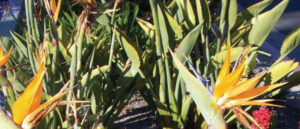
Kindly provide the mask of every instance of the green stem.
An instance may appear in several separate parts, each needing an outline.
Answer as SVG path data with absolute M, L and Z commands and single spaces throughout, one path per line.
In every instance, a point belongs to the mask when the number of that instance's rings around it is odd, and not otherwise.
M 81 68 L 81 64 L 82 52 L 83 44 L 84 36 L 86 31 L 87 25 L 87 18 L 84 19 L 79 32 L 79 36 L 77 40 L 77 44 L 78 48 L 77 53 L 77 67 L 78 65 L 77 70 L 78 72 Z
M 28 33 L 27 35 L 27 39 L 26 37 L 27 41 L 27 50 L 28 54 L 27 52 L 29 59 L 29 60 L 32 70 L 35 76 L 36 72 L 36 69 L 33 57 L 31 50 L 31 45 L 29 39 L 30 41 L 30 37 Z
M 114 4 L 112 17 L 111 18 L 111 25 L 115 24 L 114 23 L 114 19 L 115 21 L 114 17 L 115 19 L 115 12 L 118 5 L 118 3 L 116 1 Z
M 152 12 L 153 19 L 155 30 L 155 35 L 156 43 L 155 41 L 156 47 L 156 55 L 158 59 L 157 59 L 160 78 L 160 83 L 161 87 L 158 87 L 160 91 L 166 89 L 166 76 L 165 69 L 163 61 L 163 52 L 161 39 L 161 35 L 159 27 L 158 13 L 157 10 L 157 4 L 155 0 L 149 0 L 150 5 Z M 165 110 L 160 110 L 160 108 L 158 108 L 158 112 L 162 115 L 170 115 L 168 111 L 167 113 Z M 172 125 L 169 123 L 172 123 L 170 119 L 166 118 L 162 118 L 164 122 L 168 124 L 168 125 Z M 160 96 L 160 102 L 166 102 L 165 97 L 166 96 Z M 161 103 L 164 105 L 166 105 L 166 103 Z M 166 91 L 161 91 L 164 92 Z
M 114 48 L 115 38 L 115 24 L 114 27 L 112 38 L 110 52 L 108 65 L 109 69 L 110 72 L 112 61 Z

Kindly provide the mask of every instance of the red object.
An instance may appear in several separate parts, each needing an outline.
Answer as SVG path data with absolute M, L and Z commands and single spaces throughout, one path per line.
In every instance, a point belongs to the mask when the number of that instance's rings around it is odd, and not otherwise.
M 252 114 L 254 117 L 254 118 L 259 125 L 264 129 L 269 129 L 269 121 L 270 123 L 272 113 L 271 112 L 266 106 L 262 106 L 257 110 L 253 111 Z M 255 129 L 259 129 L 253 124 L 251 124 L 252 128 Z

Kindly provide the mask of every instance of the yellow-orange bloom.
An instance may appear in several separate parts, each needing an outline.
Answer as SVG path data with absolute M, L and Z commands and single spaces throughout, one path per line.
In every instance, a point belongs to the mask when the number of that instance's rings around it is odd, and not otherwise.
M 56 22 L 58 18 L 61 7 L 61 2 L 63 1 L 59 0 L 58 1 L 57 5 L 55 0 L 49 0 L 51 1 L 45 0 L 44 1 L 45 5 L 46 3 L 46 8 L 48 13 L 51 18 L 54 18 L 52 19 Z
M 242 110 L 239 106 L 246 105 L 259 105 L 272 106 L 276 106 L 280 107 L 280 105 L 270 104 L 272 103 L 266 103 L 272 101 L 272 99 L 251 100 L 263 94 L 281 86 L 287 83 L 279 83 L 260 87 L 256 87 L 266 72 L 264 72 L 250 79 L 245 79 L 247 80 L 240 81 L 243 74 L 246 63 L 244 58 L 247 52 L 242 56 L 242 60 L 236 69 L 230 72 L 230 45 L 228 45 L 227 54 L 223 66 L 222 66 L 217 78 L 213 93 L 213 96 L 215 101 L 221 110 L 228 109 L 232 109 L 236 115 L 239 120 L 247 127 L 250 125 L 245 122 L 246 117 L 250 120 L 255 123 L 255 120 L 250 117 L 247 113 Z
M 96 3 L 96 1 L 94 0 L 77 0 L 78 4 L 79 3 L 84 7 L 88 7 L 89 6 L 94 7 Z
M 22 123 L 22 122 L 27 115 L 31 113 L 39 107 L 41 102 L 42 96 L 42 85 L 45 66 L 46 65 L 42 64 L 39 69 L 37 73 L 32 80 L 28 85 L 22 94 L 13 105 L 12 109 L 13 119 L 16 124 L 21 125 Z
M 0 46 L 0 67 L 1 67 L 6 64 L 9 60 L 10 55 L 12 50 L 12 48 L 10 48 L 8 52 L 4 54 L 3 53 L 3 49 L 1 45 Z
M 45 64 L 42 60 L 42 62 L 38 71 L 26 88 L 23 93 L 17 100 L 13 105 L 12 110 L 13 117 L 13 121 L 18 125 L 25 129 L 29 129 L 32 128 L 41 122 L 46 115 L 56 107 L 58 106 L 60 98 L 61 98 L 65 95 L 66 91 L 63 89 L 58 93 L 46 102 L 44 104 L 40 105 L 42 98 L 42 90 L 43 78 L 45 71 Z

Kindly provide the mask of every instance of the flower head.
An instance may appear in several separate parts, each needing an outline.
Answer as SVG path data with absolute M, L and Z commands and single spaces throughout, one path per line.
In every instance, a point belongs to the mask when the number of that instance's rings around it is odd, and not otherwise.
M 239 81 L 241 80 L 246 63 L 245 58 L 247 51 L 242 55 L 241 62 L 236 68 L 236 69 L 230 72 L 230 45 L 228 45 L 227 54 L 223 65 L 218 75 L 216 83 L 213 92 L 213 96 L 220 110 L 229 109 L 233 110 L 237 117 L 246 127 L 251 128 L 251 126 L 245 122 L 247 122 L 245 116 L 257 125 L 253 118 L 241 109 L 239 106 L 248 105 L 258 105 L 271 106 L 275 106 L 282 107 L 274 104 L 266 103 L 274 100 L 270 99 L 266 99 L 252 100 L 259 96 L 274 89 L 287 83 L 279 83 L 260 87 L 256 87 L 266 72 L 264 72 L 252 78 Z
M 22 123 L 22 122 L 27 115 L 31 113 L 39 107 L 42 99 L 42 85 L 45 66 L 43 63 L 39 69 L 37 73 L 32 80 L 28 85 L 22 94 L 13 105 L 12 109 L 13 119 L 16 124 L 21 125 Z
M 27 129 L 32 128 L 41 122 L 46 115 L 56 107 L 57 107 L 60 101 L 58 100 L 64 96 L 66 92 L 64 88 L 58 93 L 42 105 L 40 104 L 42 99 L 42 92 L 43 78 L 45 71 L 45 64 L 43 60 L 40 65 L 40 67 L 37 73 L 33 78 L 26 88 L 21 96 L 17 99 L 12 108 L 13 120 L 16 124 L 21 126 L 22 128 Z
M 6 64 L 9 60 L 10 55 L 12 50 L 12 48 L 9 49 L 7 53 L 3 54 L 3 49 L 1 45 L 0 46 L 0 67 L 1 67 Z
M 94 7 L 96 5 L 96 1 L 94 0 L 77 0 L 77 4 L 78 3 L 85 8 L 90 7 Z
M 61 7 L 61 2 L 63 1 L 59 0 L 58 1 L 57 5 L 55 1 L 56 0 L 49 0 L 51 1 L 47 0 L 44 0 L 44 2 L 46 6 L 47 11 L 50 17 L 56 22 L 58 18 Z

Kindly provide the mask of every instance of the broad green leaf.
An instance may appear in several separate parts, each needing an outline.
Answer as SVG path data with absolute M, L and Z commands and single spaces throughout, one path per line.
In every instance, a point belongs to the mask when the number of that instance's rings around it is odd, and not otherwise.
M 125 38 L 125 35 L 120 32 L 118 31 L 120 30 L 116 30 L 116 34 L 118 38 L 119 36 L 120 41 L 123 46 L 128 57 L 131 61 L 132 62 L 132 66 L 137 70 L 140 67 L 141 63 L 140 57 L 137 50 L 136 49 L 130 42 L 126 36 Z
M 203 116 L 205 120 L 211 128 L 218 129 L 224 129 L 226 128 L 226 124 L 223 118 L 222 113 L 218 108 L 217 104 L 215 102 L 207 89 L 190 73 L 184 66 L 176 55 L 172 52 L 171 53 L 173 58 L 174 64 L 175 65 L 176 65 L 185 83 L 187 88 L 191 95 L 198 108 Z
M 251 31 L 250 29 L 249 38 L 248 36 L 249 43 L 254 44 L 258 46 L 261 46 L 264 42 L 267 37 L 282 14 L 289 2 L 289 0 L 284 0 L 272 9 L 264 13 L 252 18 L 251 22 L 253 25 Z
M 9 81 L 10 81 L 12 86 L 13 86 L 15 91 L 19 92 L 24 90 L 25 86 L 26 81 L 27 83 L 26 79 L 29 80 L 30 80 L 30 76 L 29 78 L 28 75 L 25 75 L 27 74 L 21 71 L 18 71 L 18 72 L 14 74 L 10 71 L 7 71 L 7 77 Z
M 211 21 L 211 17 L 209 7 L 207 1 L 208 0 L 195 0 L 196 2 L 197 14 L 198 18 L 198 22 L 201 23 L 203 22 L 205 31 L 207 31 L 208 28 L 210 28 Z
M 195 15 L 193 9 L 193 7 L 190 0 L 181 0 L 182 4 L 183 5 L 185 9 L 189 20 L 192 24 L 194 26 L 196 24 L 196 20 Z
M 241 43 L 243 42 L 239 42 L 244 38 L 242 37 L 247 36 L 247 33 L 251 30 L 251 26 L 243 26 L 243 27 L 232 30 L 233 31 L 231 35 L 232 44 L 236 46 L 243 46 L 245 45 Z M 234 44 L 239 43 L 236 45 Z
M 235 24 L 233 28 L 237 28 L 241 26 L 242 24 L 246 24 L 247 23 L 254 17 L 258 15 L 259 15 L 259 13 L 265 9 L 270 3 L 272 3 L 273 0 L 264 0 L 262 1 L 257 3 L 249 7 L 240 13 L 238 14 Z
M 64 58 L 65 58 L 66 61 L 69 65 L 71 62 L 71 54 L 70 53 L 65 47 L 62 43 L 63 42 L 59 42 L 59 43 L 58 47 L 59 45 L 59 50 Z
M 102 25 L 107 26 L 109 26 L 110 22 L 108 16 L 105 14 L 103 14 L 99 16 L 96 20 L 96 21 Z
M 170 30 L 168 30 L 168 24 L 167 26 L 164 12 L 166 11 L 162 10 L 165 8 L 161 8 L 161 7 L 158 3 L 157 8 L 158 18 L 159 24 L 158 22 L 159 26 L 160 32 L 161 41 L 163 49 L 163 51 L 165 54 L 168 50 L 169 46 L 169 42 L 170 40 L 169 41 L 170 34 L 169 36 L 170 31 L 169 33 Z
M 28 57 L 27 48 L 24 44 L 26 44 L 26 40 L 20 35 L 14 32 L 10 32 L 12 36 L 15 41 L 16 45 L 21 51 L 25 57 Z
M 228 23 L 228 32 L 229 34 L 234 25 L 237 17 L 237 0 L 230 0 L 229 4 L 228 15 L 227 13 L 228 17 L 227 19 Z
M 152 38 L 153 41 L 154 39 L 154 26 L 150 23 L 142 19 L 137 19 L 137 22 L 147 35 L 151 38 Z
M 185 56 L 189 56 L 189 55 L 194 47 L 194 45 L 196 44 L 202 25 L 203 21 L 200 25 L 198 25 L 186 35 L 179 45 L 176 51 L 176 55 L 179 59 L 181 62 L 185 61 Z
M 294 61 L 290 60 L 292 61 L 287 61 L 281 62 L 278 64 L 270 68 L 266 77 L 265 76 L 266 80 L 266 83 L 269 84 L 273 84 L 280 80 L 281 79 L 286 76 L 296 68 L 297 68 L 299 64 L 298 62 L 294 63 Z
M 285 39 L 281 47 L 280 53 L 281 55 L 281 57 L 285 57 L 286 56 L 300 44 L 300 27 L 298 27 L 290 33 Z
M 223 0 L 220 2 L 222 2 L 221 6 L 222 4 L 220 18 L 219 29 L 222 35 L 224 35 L 225 27 L 225 25 L 227 21 L 227 17 L 228 11 L 229 1 L 227 0 Z
M 69 33 L 67 31 L 66 25 L 65 24 L 67 23 L 61 23 L 61 24 L 57 29 L 58 37 L 60 41 L 59 42 L 63 43 L 60 45 L 64 45 L 65 48 L 68 44 L 69 38 L 71 37 Z
M 87 73 L 83 75 L 81 81 L 80 81 L 82 86 L 85 87 L 83 86 L 89 85 L 90 82 L 88 81 L 91 80 L 97 79 L 97 77 L 98 77 L 102 74 L 106 72 L 107 72 L 108 68 L 108 67 L 106 64 L 105 66 L 99 67 L 92 70 L 91 73 Z
M 191 97 L 189 95 L 185 101 L 184 101 L 181 111 L 180 120 L 181 120 L 183 125 L 187 122 L 188 118 L 188 114 L 190 110 L 190 107 L 193 101 Z
M 138 5 L 134 5 L 134 8 L 132 21 L 130 27 L 131 28 L 132 28 L 134 24 L 138 14 L 139 10 L 139 6 Z
M 241 47 L 234 47 L 236 48 L 231 48 L 231 53 L 230 51 L 231 55 L 230 53 L 231 57 L 231 63 L 236 61 L 242 54 L 245 50 L 247 48 Z M 223 50 L 223 51 L 217 53 L 213 56 L 212 57 L 213 62 L 217 64 L 219 66 L 221 66 L 223 63 L 225 59 L 227 52 L 227 50 Z M 252 47 L 251 49 L 250 47 L 249 53 L 258 49 L 257 47 Z
M 73 27 L 75 26 L 75 22 L 73 22 L 77 20 L 74 20 L 78 18 L 73 12 L 72 14 L 74 15 L 70 16 L 67 12 L 63 12 L 65 17 L 66 17 L 67 20 L 69 24 Z
M 189 27 L 195 26 L 196 20 L 195 13 L 194 15 L 193 7 L 190 0 L 176 0 L 176 3 L 179 8 L 179 16 L 182 15 L 184 20 L 186 21 Z M 180 19 L 179 20 L 180 22 Z
M 252 52 L 248 58 L 247 58 L 246 62 L 246 66 L 244 71 L 244 75 L 248 76 L 249 73 L 255 69 L 257 57 L 258 56 L 257 52 L 253 52 L 253 54 Z
M 183 31 L 181 27 L 173 17 L 166 11 L 165 10 L 166 17 L 168 21 L 169 24 L 175 33 L 176 37 L 175 35 L 175 38 L 180 39 L 182 39 L 183 35 Z

